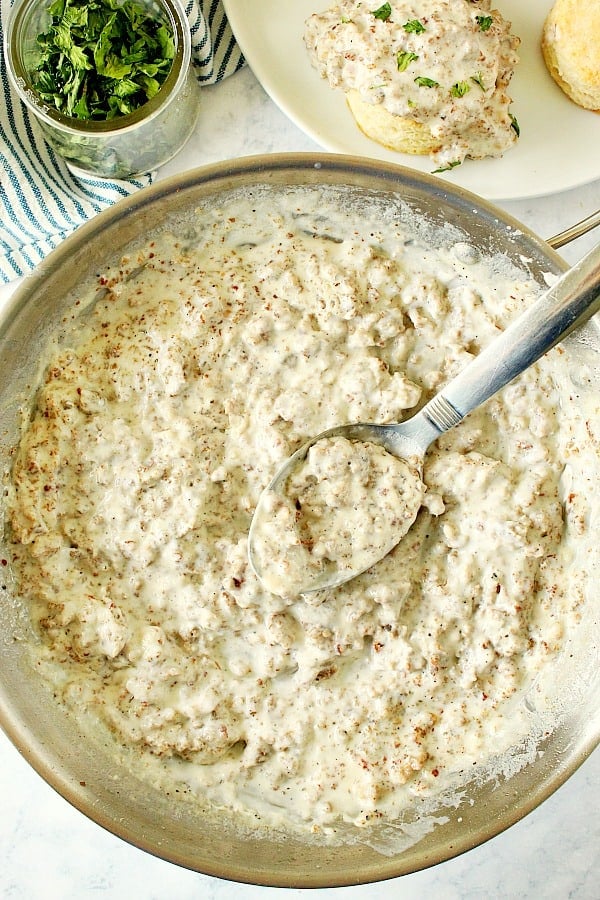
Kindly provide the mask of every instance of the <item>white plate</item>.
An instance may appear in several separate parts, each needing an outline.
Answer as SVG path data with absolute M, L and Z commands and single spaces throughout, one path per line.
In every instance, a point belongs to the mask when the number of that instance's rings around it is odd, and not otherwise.
M 521 37 L 520 61 L 510 87 L 513 103 L 511 109 L 519 122 L 521 133 L 518 143 L 500 159 L 468 160 L 459 167 L 439 176 L 492 200 L 512 199 L 541 196 L 580 186 L 600 177 L 600 114 L 579 108 L 563 94 L 548 74 L 539 47 L 543 21 L 554 0 L 498 0 L 495 5 L 512 24 L 512 31 Z M 307 17 L 328 7 L 329 0 L 223 0 L 230 24 L 248 63 L 266 91 L 287 116 L 322 147 L 330 151 L 372 157 L 430 172 L 434 167 L 428 157 L 416 157 L 389 151 L 366 138 L 357 128 L 340 91 L 333 90 L 312 68 L 303 42 L 304 24 Z

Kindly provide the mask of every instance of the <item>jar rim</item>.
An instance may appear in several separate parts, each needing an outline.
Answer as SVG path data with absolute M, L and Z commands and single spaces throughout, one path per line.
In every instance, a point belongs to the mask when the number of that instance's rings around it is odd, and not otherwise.
M 35 7 L 45 2 L 49 7 L 49 0 L 22 0 L 12 8 L 4 38 L 4 52 L 9 79 L 24 104 L 39 119 L 72 135 L 98 135 L 107 136 L 124 133 L 150 121 L 163 111 L 177 94 L 187 76 L 191 58 L 191 37 L 184 9 L 179 0 L 153 0 L 168 16 L 172 30 L 175 47 L 175 54 L 167 76 L 154 96 L 131 112 L 111 119 L 103 120 L 79 119 L 65 115 L 42 100 L 37 93 L 30 79 L 30 74 L 24 65 L 19 52 L 21 32 L 26 22 L 27 14 Z

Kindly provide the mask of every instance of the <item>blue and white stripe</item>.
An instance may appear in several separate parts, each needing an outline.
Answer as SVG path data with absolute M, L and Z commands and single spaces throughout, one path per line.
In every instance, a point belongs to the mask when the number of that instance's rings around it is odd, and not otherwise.
M 244 60 L 228 22 L 222 3 L 218 0 L 187 0 L 186 11 L 192 38 L 192 57 L 198 79 L 201 84 L 215 83 L 238 71 L 244 64 Z
M 151 182 L 151 175 L 128 180 L 111 181 L 75 176 L 45 142 L 26 109 L 9 85 L 3 55 L 0 59 L 0 283 L 6 283 L 30 271 L 55 247 L 79 225 L 108 206 Z M 200 83 L 207 84 L 216 82 L 238 70 L 244 62 L 230 29 L 221 3 L 216 0 L 189 0 L 186 9 L 192 35 L 194 66 Z M 0 41 L 3 37 L 2 23 L 9 14 L 11 0 L 1 0 L 0 15 Z

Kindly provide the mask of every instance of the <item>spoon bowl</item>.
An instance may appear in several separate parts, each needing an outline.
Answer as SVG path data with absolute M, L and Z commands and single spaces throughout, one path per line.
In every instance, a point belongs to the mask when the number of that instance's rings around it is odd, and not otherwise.
M 379 446 L 395 458 L 409 463 L 411 477 L 420 484 L 425 452 L 431 440 L 427 438 L 426 423 L 416 416 L 397 426 L 362 423 L 338 426 L 325 430 L 307 441 L 287 459 L 261 494 L 251 522 L 249 534 L 249 557 L 252 568 L 270 591 L 286 596 L 292 586 L 286 583 L 285 573 L 274 573 L 278 555 L 273 553 L 268 531 L 264 526 L 268 523 L 278 505 L 278 499 L 284 498 L 287 481 L 301 472 L 312 447 L 334 438 L 343 438 L 351 442 Z M 342 567 L 333 560 L 328 560 L 315 568 L 310 578 L 297 593 L 309 593 L 338 586 L 364 572 L 394 548 L 413 524 L 421 505 L 420 493 L 413 493 L 402 515 L 376 545 L 371 544 L 369 551 L 361 556 L 361 563 L 349 569 Z

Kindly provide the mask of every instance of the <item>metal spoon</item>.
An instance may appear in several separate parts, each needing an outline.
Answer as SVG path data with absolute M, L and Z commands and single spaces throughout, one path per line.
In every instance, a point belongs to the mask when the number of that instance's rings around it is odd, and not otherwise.
M 600 246 L 597 246 L 572 267 L 524 313 L 490 344 L 416 414 L 400 424 L 384 425 L 361 423 L 334 427 L 308 440 L 283 464 L 260 497 L 251 524 L 248 543 L 250 564 L 259 578 L 264 579 L 264 571 L 257 553 L 256 538 L 269 512 L 265 498 L 280 490 L 291 473 L 302 463 L 311 447 L 323 438 L 341 436 L 354 441 L 363 441 L 381 445 L 391 454 L 410 461 L 422 471 L 424 455 L 431 443 L 529 367 L 543 355 L 600 309 Z M 342 575 L 334 568 L 302 587 L 300 594 L 334 587 L 360 574 L 388 553 L 399 541 L 401 534 L 380 555 L 358 571 L 343 570 Z

